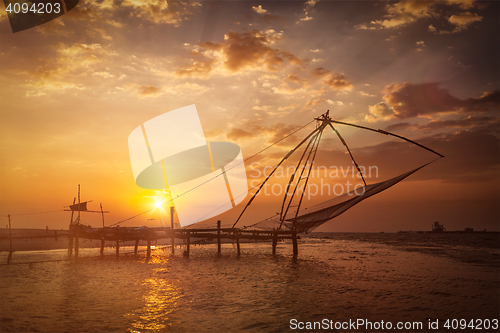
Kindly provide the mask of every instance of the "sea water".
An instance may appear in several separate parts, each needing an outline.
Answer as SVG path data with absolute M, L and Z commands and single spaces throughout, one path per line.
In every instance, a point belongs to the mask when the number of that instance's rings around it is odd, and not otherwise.
M 239 258 L 233 244 L 222 244 L 222 255 L 217 256 L 217 245 L 191 246 L 190 257 L 184 258 L 180 247 L 172 257 L 170 249 L 154 248 L 150 260 L 146 259 L 144 251 L 133 256 L 133 248 L 120 248 L 122 253 L 117 261 L 113 249 L 106 249 L 104 257 L 99 256 L 99 249 L 81 249 L 79 260 L 69 259 L 65 250 L 14 252 L 11 265 L 0 265 L 0 332 L 237 332 L 329 331 L 350 332 L 378 331 L 425 332 L 431 331 L 462 332 L 478 331 L 477 327 L 453 330 L 444 327 L 445 322 L 459 324 L 459 319 L 475 325 L 486 320 L 490 321 L 490 331 L 496 331 L 491 322 L 500 317 L 500 235 L 492 233 L 450 234 L 391 234 L 319 233 L 303 237 L 299 242 L 299 257 L 293 259 L 291 243 L 279 243 L 276 256 L 272 255 L 271 243 L 249 243 L 240 245 L 242 253 Z M 367 326 L 349 327 L 345 325 L 361 319 L 376 325 L 391 323 L 393 329 L 377 329 Z M 399 331 L 395 326 L 398 322 L 423 324 Z M 0 253 L 0 263 L 6 263 L 7 254 Z M 438 322 L 438 330 L 428 329 L 429 324 Z

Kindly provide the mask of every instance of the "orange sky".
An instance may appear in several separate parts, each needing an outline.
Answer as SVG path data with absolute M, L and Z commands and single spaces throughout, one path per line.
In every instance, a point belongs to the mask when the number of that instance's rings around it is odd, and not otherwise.
M 324 1 L 237 2 L 111 1 L 82 1 L 72 10 L 57 20 L 13 34 L 2 2 L 0 8 L 0 216 L 59 210 L 71 203 L 81 183 L 83 200 L 94 200 L 88 208 L 109 210 L 105 223 L 117 222 L 154 207 L 154 191 L 141 189 L 135 183 L 130 164 L 127 137 L 133 129 L 153 117 L 195 103 L 207 140 L 237 142 L 246 158 L 329 110 L 333 119 L 384 129 L 420 142 L 446 156 L 387 191 L 365 201 L 316 231 L 373 231 L 428 230 L 433 221 L 441 221 L 449 231 L 466 228 L 499 230 L 500 213 L 499 144 L 499 3 L 465 0 L 437 2 L 368 2 Z M 380 182 L 433 160 L 433 154 L 394 138 L 338 125 L 360 166 L 377 166 L 379 174 L 368 182 Z M 255 169 L 273 165 L 314 128 L 314 124 L 246 164 L 248 180 L 260 179 Z M 325 131 L 316 162 L 319 167 L 352 166 L 343 146 L 333 134 Z M 13 227 L 45 228 L 68 228 L 69 212 L 12 216 Z M 282 197 L 272 195 L 259 197 L 241 223 L 247 225 L 277 213 Z M 158 225 L 167 221 L 168 206 L 127 222 L 123 226 Z M 203 223 L 213 225 L 218 218 L 230 226 L 245 204 Z M 323 176 L 311 179 L 312 184 L 358 181 L 355 177 L 336 179 Z M 96 227 L 102 225 L 99 214 L 87 214 L 83 221 Z M 331 198 L 327 194 L 311 197 L 310 205 Z M 277 178 L 271 182 L 285 184 L 288 178 Z

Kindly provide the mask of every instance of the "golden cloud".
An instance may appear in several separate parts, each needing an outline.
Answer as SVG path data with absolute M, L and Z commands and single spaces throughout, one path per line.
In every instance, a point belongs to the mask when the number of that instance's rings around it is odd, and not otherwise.
M 309 16 L 308 17 L 309 13 L 313 8 L 319 0 L 309 0 L 305 2 L 304 15 L 304 17 L 299 19 L 296 23 L 297 24 L 299 24 L 301 22 L 309 21 L 313 19 L 313 17 Z
M 254 137 L 255 135 L 252 133 L 243 129 L 237 128 L 232 128 L 231 132 L 226 135 L 226 138 L 233 141 L 236 141 L 240 139 L 245 139 Z
M 110 56 L 115 54 L 102 48 L 100 44 L 91 44 L 75 43 L 70 46 L 60 43 L 55 46 L 56 52 L 56 57 L 49 59 L 35 70 L 30 72 L 22 72 L 22 74 L 27 74 L 31 77 L 25 86 L 36 89 L 27 92 L 27 96 L 40 96 L 45 95 L 50 92 L 56 92 L 72 88 L 81 89 L 85 89 L 85 86 L 78 80 L 94 73 L 105 73 L 103 72 L 95 72 L 94 68 Z
M 253 10 L 257 13 L 261 15 L 268 13 L 268 11 L 263 8 L 262 5 L 258 5 L 256 8 L 256 6 L 252 6 L 252 10 Z
M 310 109 L 319 104 L 326 101 L 326 99 L 317 99 L 315 100 L 309 100 L 304 106 L 302 110 L 302 111 Z
M 248 70 L 253 70 L 262 69 L 270 71 L 280 71 L 286 64 L 295 65 L 302 65 L 302 60 L 289 51 L 281 50 L 272 46 L 282 39 L 283 34 L 272 30 L 262 31 L 255 30 L 243 33 L 231 32 L 227 33 L 224 37 L 225 41 L 222 43 L 215 43 L 209 42 L 201 43 L 195 46 L 196 54 L 200 54 L 205 59 L 200 61 L 194 59 L 191 64 L 187 64 L 178 69 L 175 73 L 179 76 L 187 76 L 192 77 L 207 78 L 215 72 L 225 72 L 232 74 Z
M 365 115 L 365 116 L 364 120 L 370 122 L 375 122 L 379 120 L 388 120 L 392 118 L 393 118 L 394 114 L 393 110 L 384 103 L 382 102 L 375 105 L 369 106 L 369 114 Z
M 448 21 L 456 26 L 454 32 L 465 30 L 468 26 L 474 22 L 483 20 L 482 19 L 482 17 L 475 13 L 473 14 L 469 12 L 465 12 L 457 15 L 452 15 L 448 20 Z
M 475 6 L 474 0 L 447 0 L 446 2 L 428 1 L 405 1 L 397 2 L 393 4 L 387 4 L 385 8 L 386 12 L 385 19 L 371 21 L 369 25 L 365 23 L 355 26 L 356 29 L 367 30 L 389 29 L 401 27 L 421 19 L 433 17 L 444 17 L 445 15 L 443 11 L 436 8 L 439 4 L 452 5 L 457 5 L 462 9 L 469 9 Z M 448 22 L 456 26 L 453 31 L 441 31 L 440 34 L 454 33 L 464 30 L 472 23 L 476 21 L 481 21 L 482 17 L 469 12 L 465 12 L 452 15 L 448 18 Z M 432 25 L 428 25 L 429 31 L 438 33 L 436 28 Z
M 164 0 L 125 0 L 120 4 L 125 7 L 131 7 L 134 11 L 135 16 L 142 18 L 156 24 L 170 24 L 175 26 L 179 26 L 181 22 L 189 18 L 192 14 L 193 7 L 194 8 L 202 5 L 197 2 L 184 2 L 182 1 L 168 2 Z

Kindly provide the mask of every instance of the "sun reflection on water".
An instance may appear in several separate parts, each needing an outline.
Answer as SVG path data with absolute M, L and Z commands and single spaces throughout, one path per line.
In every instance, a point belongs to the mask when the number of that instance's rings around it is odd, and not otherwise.
M 142 281 L 142 285 L 146 287 L 147 291 L 143 298 L 145 305 L 139 309 L 125 316 L 133 319 L 132 327 L 127 330 L 133 333 L 157 331 L 163 330 L 172 324 L 172 314 L 178 307 L 178 300 L 182 297 L 180 289 L 172 284 L 169 280 L 163 278 L 153 277 Z M 154 276 L 160 273 L 165 273 L 166 269 L 159 268 L 154 271 Z

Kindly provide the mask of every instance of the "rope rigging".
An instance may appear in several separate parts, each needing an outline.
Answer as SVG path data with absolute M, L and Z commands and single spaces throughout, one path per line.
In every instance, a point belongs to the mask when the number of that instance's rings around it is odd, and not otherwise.
M 280 224 L 278 230 L 282 227 L 284 221 L 292 202 L 300 182 L 306 166 L 314 149 L 314 154 L 310 164 L 308 174 L 306 180 L 293 221 L 294 226 L 302 203 L 303 198 L 314 160 L 319 144 L 319 139 L 316 144 L 316 139 L 321 138 L 324 129 L 327 125 L 335 132 L 342 144 L 346 147 L 347 151 L 361 178 L 366 188 L 367 184 L 362 172 L 346 142 L 332 123 L 350 126 L 396 137 L 416 145 L 441 157 L 445 157 L 431 149 L 416 142 L 399 135 L 379 129 L 373 129 L 368 127 L 337 121 L 331 119 L 329 115 L 329 109 L 327 112 L 314 119 L 321 124 L 313 131 L 298 145 L 288 153 L 272 171 L 268 177 L 262 182 L 257 192 L 253 195 L 240 214 L 232 227 L 234 228 L 241 218 L 244 213 L 265 184 L 270 178 L 281 164 L 303 144 L 309 138 L 314 135 L 304 151 L 298 163 L 296 168 L 287 185 L 280 213 Z M 304 163 L 304 167 L 296 184 L 293 192 L 290 197 L 286 210 L 284 210 L 289 194 L 289 190 L 295 178 L 296 172 L 309 148 L 309 153 Z M 308 146 L 314 141 L 311 150 Z

